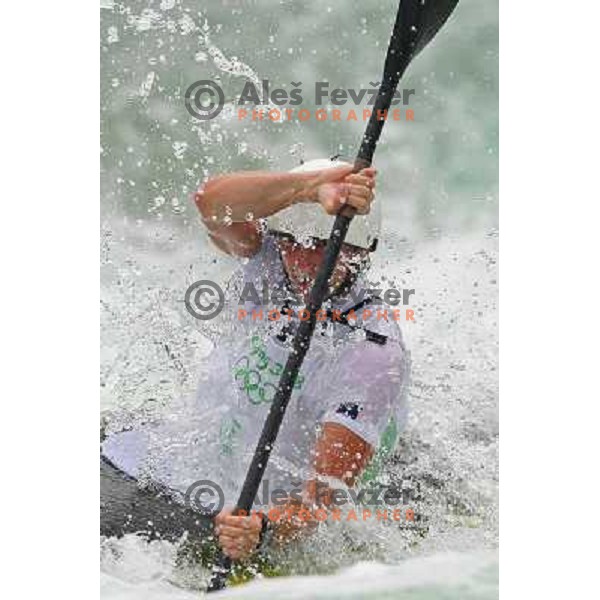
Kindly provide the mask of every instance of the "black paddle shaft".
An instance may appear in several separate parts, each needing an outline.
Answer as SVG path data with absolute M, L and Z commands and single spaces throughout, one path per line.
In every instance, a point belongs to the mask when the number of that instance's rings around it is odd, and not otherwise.
M 328 284 L 355 211 L 347 206 L 337 215 L 326 247 L 324 259 L 319 269 L 306 306 L 310 318 L 301 321 L 293 341 L 292 350 L 287 361 L 265 422 L 243 485 L 234 513 L 249 514 L 261 482 L 287 408 L 297 376 L 309 347 L 316 324 L 316 313 L 321 308 L 328 291 Z M 459 0 L 401 0 L 387 52 L 382 82 L 354 164 L 355 173 L 371 165 L 372 159 L 385 122 L 384 114 L 389 108 L 400 78 L 413 58 L 434 36 L 455 8 Z M 232 560 L 221 553 L 214 565 L 208 592 L 224 588 Z

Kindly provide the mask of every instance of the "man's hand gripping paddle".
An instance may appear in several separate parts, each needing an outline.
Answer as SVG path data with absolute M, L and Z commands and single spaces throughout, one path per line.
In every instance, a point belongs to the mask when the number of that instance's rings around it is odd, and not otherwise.
M 342 245 L 355 212 L 351 207 L 344 207 L 336 217 L 326 248 L 324 260 L 318 271 L 306 308 L 311 318 L 301 322 L 293 341 L 292 348 L 267 417 L 234 512 L 249 514 L 264 473 L 290 398 L 296 378 L 309 347 L 316 323 L 316 314 L 321 307 L 328 290 L 328 283 L 334 269 Z M 401 0 L 386 56 L 382 82 L 354 164 L 354 173 L 370 166 L 385 121 L 377 118 L 389 109 L 401 76 L 412 60 L 433 38 L 448 18 L 459 0 Z M 208 588 L 209 592 L 224 588 L 231 566 L 231 559 L 221 553 L 215 562 Z

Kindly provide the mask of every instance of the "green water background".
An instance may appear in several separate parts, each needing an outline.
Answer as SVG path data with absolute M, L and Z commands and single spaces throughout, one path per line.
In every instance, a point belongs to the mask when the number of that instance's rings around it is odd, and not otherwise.
M 196 226 L 192 194 L 207 175 L 238 169 L 288 169 L 304 158 L 332 155 L 354 156 L 364 129 L 364 122 L 251 123 L 221 117 L 201 123 L 185 112 L 183 96 L 189 84 L 202 79 L 218 80 L 228 100 L 238 97 L 248 77 L 237 73 L 249 70 L 259 79 L 268 78 L 272 87 L 291 87 L 291 82 L 302 81 L 303 107 L 315 111 L 313 88 L 315 81 L 330 81 L 330 88 L 370 88 L 369 82 L 378 81 L 397 5 L 396 0 L 352 2 L 305 0 L 223 0 L 218 2 L 161 0 L 129 0 L 101 10 L 101 177 L 103 218 L 126 215 L 147 221 L 167 220 L 191 232 Z M 374 161 L 380 169 L 379 194 L 389 229 L 399 235 L 414 236 L 492 228 L 497 224 L 498 173 L 498 8 L 496 0 L 463 0 L 437 37 L 410 66 L 400 87 L 415 90 L 410 105 L 415 110 L 415 122 L 390 122 L 386 126 Z

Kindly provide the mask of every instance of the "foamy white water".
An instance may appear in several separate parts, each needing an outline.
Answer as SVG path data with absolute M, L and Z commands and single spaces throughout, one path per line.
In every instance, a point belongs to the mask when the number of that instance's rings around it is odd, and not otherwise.
M 443 554 L 409 559 L 398 565 L 385 565 L 363 562 L 329 576 L 265 579 L 213 594 L 214 598 L 236 598 L 248 600 L 269 598 L 273 600 L 336 599 L 389 599 L 402 597 L 411 600 L 427 599 L 439 597 L 449 600 L 490 600 L 498 597 L 498 554 L 481 552 L 477 554 Z M 101 580 L 102 596 L 120 600 L 190 600 L 198 597 L 198 593 L 178 589 L 163 581 L 149 581 L 130 583 L 103 573 Z
M 254 583 L 222 593 L 221 597 L 276 598 L 497 598 L 498 492 L 497 213 L 496 1 L 461 0 L 453 21 L 411 67 L 404 85 L 416 88 L 415 124 L 388 124 L 374 161 L 380 172 L 377 198 L 383 207 L 384 235 L 373 266 L 373 276 L 386 276 L 402 287 L 414 289 L 415 323 L 401 324 L 412 354 L 411 417 L 388 475 L 391 481 L 407 479 L 418 484 L 421 496 L 415 509 L 424 516 L 425 535 L 375 523 L 360 523 L 343 529 L 351 544 L 341 544 L 341 530 L 320 531 L 312 550 L 298 551 L 298 576 Z M 101 410 L 124 411 L 153 399 L 158 411 L 168 411 L 173 400 L 193 390 L 203 361 L 211 350 L 215 324 L 194 322 L 183 306 L 184 291 L 193 281 L 210 278 L 223 284 L 237 263 L 210 248 L 189 196 L 209 174 L 243 168 L 290 168 L 301 158 L 354 153 L 364 124 L 285 124 L 279 125 L 236 123 L 226 110 L 218 119 L 198 125 L 183 108 L 183 92 L 195 80 L 219 77 L 229 100 L 245 80 L 271 79 L 278 85 L 327 79 L 339 87 L 365 86 L 377 79 L 397 1 L 355 3 L 350 10 L 335 3 L 325 12 L 321 1 L 215 3 L 127 0 L 121 3 L 102 2 L 103 78 L 102 125 L 102 327 Z M 199 593 L 174 586 L 180 578 L 174 565 L 175 545 L 128 537 L 101 541 L 101 588 L 103 600 L 197 598 Z
M 484 565 L 494 571 L 490 551 L 497 547 L 498 454 L 496 296 L 497 237 L 492 233 L 481 238 L 474 236 L 424 242 L 413 248 L 399 242 L 400 261 L 383 258 L 374 273 L 384 268 L 387 276 L 415 288 L 414 303 L 417 321 L 403 326 L 413 359 L 413 381 L 410 394 L 411 414 L 408 427 L 388 475 L 390 479 L 418 481 L 421 498 L 415 508 L 425 519 L 428 530 L 426 536 L 374 522 L 353 524 L 344 530 L 353 542 L 351 549 L 339 545 L 341 531 L 330 529 L 317 537 L 308 558 L 299 551 L 299 573 L 336 572 L 363 559 L 380 562 L 335 575 L 331 584 L 337 595 L 323 597 L 385 597 L 390 590 L 408 589 L 414 582 L 404 564 L 421 555 L 441 561 L 465 561 L 465 565 Z M 211 349 L 210 332 L 199 327 L 180 306 L 186 284 L 184 275 L 195 258 L 191 247 L 166 230 L 145 229 L 139 239 L 154 239 L 160 251 L 144 251 L 132 262 L 136 244 L 110 243 L 105 247 L 106 264 L 104 285 L 104 408 L 132 407 L 154 397 L 165 412 L 173 398 L 194 388 L 194 374 Z M 186 597 L 169 582 L 178 578 L 174 570 L 175 547 L 167 543 L 146 544 L 134 536 L 103 542 L 103 598 Z M 260 584 L 269 586 L 269 595 L 318 590 L 322 575 L 306 579 L 300 577 Z M 356 585 L 339 586 L 346 576 L 360 580 L 361 568 L 386 573 L 385 588 L 371 588 L 357 596 Z M 421 586 L 461 587 L 462 583 L 444 582 L 442 577 L 425 581 Z M 216 274 L 227 275 L 233 265 L 229 259 L 211 265 Z M 480 575 L 466 573 L 467 585 L 480 586 Z M 493 588 L 493 577 L 483 575 L 484 587 Z M 417 561 L 422 573 L 428 574 L 427 563 Z M 115 286 L 115 278 L 131 282 L 126 286 Z M 119 238 L 120 227 L 115 227 L 111 239 Z M 170 360 L 163 347 L 166 343 L 172 351 Z M 168 252 L 169 244 L 182 246 Z

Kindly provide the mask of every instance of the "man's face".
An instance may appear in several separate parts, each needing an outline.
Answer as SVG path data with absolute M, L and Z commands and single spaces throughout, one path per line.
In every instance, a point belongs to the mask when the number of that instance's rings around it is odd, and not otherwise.
M 306 301 L 315 279 L 316 275 L 325 255 L 326 240 L 315 240 L 309 248 L 289 238 L 280 238 L 278 242 L 283 264 L 294 291 Z M 359 272 L 361 265 L 368 256 L 368 251 L 354 246 L 343 244 L 336 265 L 329 283 L 329 295 L 336 293 L 344 283 L 351 281 Z

